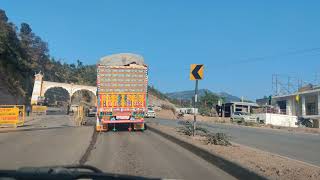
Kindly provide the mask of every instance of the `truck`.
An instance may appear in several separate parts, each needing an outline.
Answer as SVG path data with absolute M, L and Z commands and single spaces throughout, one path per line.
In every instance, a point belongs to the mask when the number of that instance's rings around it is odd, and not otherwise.
M 119 128 L 126 127 L 129 131 L 136 130 L 145 131 L 145 126 L 144 117 L 147 110 L 148 71 L 148 66 L 144 62 L 143 56 L 129 53 L 122 53 L 101 58 L 97 65 L 97 106 L 96 131 L 106 131 L 111 130 L 115 131 Z

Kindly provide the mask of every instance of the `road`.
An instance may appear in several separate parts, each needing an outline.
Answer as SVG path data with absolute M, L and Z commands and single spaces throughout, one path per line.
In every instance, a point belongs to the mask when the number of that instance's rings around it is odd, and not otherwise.
M 266 151 L 277 154 L 287 157 L 320 166 L 320 158 L 319 154 L 320 150 L 320 134 L 311 134 L 291 132 L 271 129 L 254 128 L 237 125 L 219 124 L 214 123 L 210 123 L 198 122 L 198 124 L 204 126 L 209 130 L 215 132 L 223 132 L 228 134 L 232 137 L 232 141 L 236 143 L 245 145 Z M 174 120 L 159 119 L 148 119 L 148 121 L 158 122 L 160 124 L 168 126 L 175 127 L 179 126 L 178 121 Z
M 186 150 L 175 144 L 149 131 L 143 133 L 139 132 L 131 133 L 126 132 L 108 133 L 101 134 L 98 138 L 96 145 L 96 149 L 92 151 L 91 157 L 89 159 L 88 164 L 103 168 L 102 170 L 114 173 L 127 174 L 148 177 L 159 177 L 173 179 L 230 179 L 231 177 L 219 169 L 215 167 Z
M 36 119 L 27 123 L 24 128 L 10 129 L 1 128 L 0 135 L 0 142 L 1 146 L 0 151 L 0 169 L 16 169 L 23 166 L 37 166 L 60 165 L 76 164 L 89 144 L 93 131 L 93 127 L 83 127 L 77 128 L 73 125 L 73 121 L 66 116 L 57 115 L 59 116 L 48 116 L 48 118 L 42 119 Z
M 25 127 L 19 128 L 17 130 L 0 128 L 0 169 L 16 169 L 20 167 L 31 166 L 41 166 L 64 165 L 77 164 L 83 159 L 85 153 L 87 155 L 85 164 L 92 165 L 106 172 L 113 173 L 146 177 L 155 177 L 179 179 L 235 179 L 223 171 L 181 147 L 150 131 L 140 132 L 129 132 L 125 131 L 101 133 L 98 134 L 94 146 L 88 151 L 89 144 L 92 140 L 94 130 L 93 126 L 76 127 L 71 117 L 63 115 L 47 115 L 46 118 L 37 118 L 28 122 Z

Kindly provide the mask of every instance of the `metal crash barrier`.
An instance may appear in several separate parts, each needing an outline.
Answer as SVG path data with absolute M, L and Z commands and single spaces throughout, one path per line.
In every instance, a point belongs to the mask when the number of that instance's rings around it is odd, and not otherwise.
M 13 126 L 14 127 L 23 126 L 25 121 L 25 106 L 23 105 L 0 105 L 0 126 L 3 127 Z
M 47 109 L 47 106 L 45 106 L 33 105 L 32 108 L 32 114 L 35 115 L 45 115 L 47 111 L 48 107 Z

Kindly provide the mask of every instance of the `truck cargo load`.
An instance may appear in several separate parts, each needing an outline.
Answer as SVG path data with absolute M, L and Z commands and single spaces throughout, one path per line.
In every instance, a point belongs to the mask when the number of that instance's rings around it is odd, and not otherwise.
M 97 112 L 96 131 L 106 131 L 112 128 L 115 131 L 119 125 L 127 126 L 129 131 L 134 130 L 145 130 L 144 120 L 144 116 L 147 111 L 147 98 L 148 76 L 148 68 L 144 61 L 142 56 L 134 54 L 124 53 L 104 57 L 97 63 Z

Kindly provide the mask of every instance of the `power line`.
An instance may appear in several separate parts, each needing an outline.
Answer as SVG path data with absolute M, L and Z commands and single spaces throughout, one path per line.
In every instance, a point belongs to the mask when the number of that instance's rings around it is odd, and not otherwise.
M 259 57 L 249 58 L 239 61 L 233 63 L 244 63 L 257 62 L 269 60 L 272 58 L 274 59 L 276 58 L 288 56 L 295 55 L 310 53 L 315 52 L 320 52 L 320 48 L 308 48 L 310 49 L 305 49 L 293 51 L 285 52 L 272 55 L 265 56 Z

